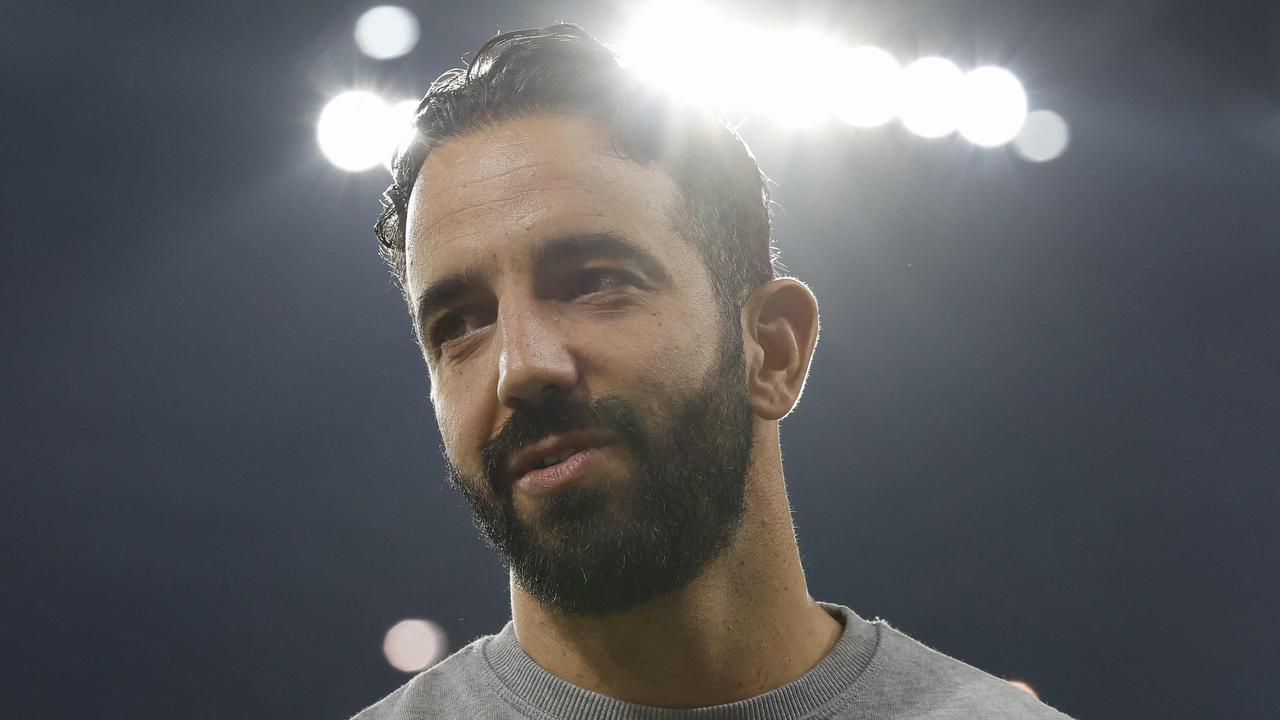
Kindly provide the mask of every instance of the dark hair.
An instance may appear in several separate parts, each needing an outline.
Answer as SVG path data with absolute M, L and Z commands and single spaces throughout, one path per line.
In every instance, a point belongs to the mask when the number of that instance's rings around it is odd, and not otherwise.
M 407 290 L 405 252 L 406 217 L 410 194 L 425 158 L 447 140 L 512 118 L 544 112 L 570 112 L 598 118 L 612 125 L 614 147 L 623 155 L 642 164 L 655 162 L 671 176 L 684 196 L 675 224 L 699 250 L 724 309 L 736 311 L 751 290 L 776 276 L 779 255 L 771 243 L 768 182 L 746 145 L 721 116 L 673 101 L 619 65 L 616 55 L 576 25 L 562 24 L 540 29 L 521 30 L 497 35 L 484 44 L 468 67 L 448 70 L 433 82 L 414 115 L 415 137 L 399 150 L 392 166 L 393 182 L 382 195 L 383 209 L 375 227 L 382 254 L 400 284 L 412 316 L 414 310 Z

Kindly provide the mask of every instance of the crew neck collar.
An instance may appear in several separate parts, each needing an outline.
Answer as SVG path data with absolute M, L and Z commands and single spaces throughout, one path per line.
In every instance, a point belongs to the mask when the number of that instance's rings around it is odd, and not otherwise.
M 642 720 L 672 720 L 676 718 L 702 718 L 716 720 L 765 717 L 781 719 L 803 717 L 829 703 L 860 680 L 875 653 L 880 641 L 881 623 L 868 623 L 844 605 L 817 601 L 822 608 L 844 626 L 837 644 L 816 666 L 788 683 L 756 696 L 731 703 L 699 708 L 665 708 L 626 702 L 573 685 L 539 666 L 519 645 L 512 620 L 484 646 L 483 655 L 489 667 L 508 692 L 502 694 L 515 702 L 525 704 L 553 717 L 587 720 L 618 720 L 622 718 Z

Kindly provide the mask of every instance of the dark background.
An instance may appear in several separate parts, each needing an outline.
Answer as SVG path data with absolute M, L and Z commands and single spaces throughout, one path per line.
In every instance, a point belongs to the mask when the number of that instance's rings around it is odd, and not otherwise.
M 1280 10 L 1274 2 L 977 3 L 973 2 L 807 3 L 787 12 L 763 2 L 735 4 L 734 14 L 779 24 L 815 16 L 846 39 L 883 45 L 902 60 L 938 53 L 964 66 L 1003 63 L 1025 80 L 1032 108 L 1054 109 L 1070 122 L 1073 142 L 1061 158 L 1039 166 L 953 138 L 926 142 L 893 125 L 868 132 L 839 127 L 788 133 L 751 118 L 741 130 L 777 186 L 776 235 L 789 269 L 814 287 L 824 327 L 805 396 L 782 430 L 787 474 L 811 595 L 881 618 L 932 646 L 1000 676 L 1028 680 L 1048 703 L 1078 718 L 1272 718 L 1277 707 L 1280 460 Z M 341 173 L 318 154 L 314 120 L 328 97 L 357 85 L 408 98 L 495 32 L 567 20 L 615 40 L 622 5 L 569 2 L 410 2 L 424 33 L 412 54 L 383 64 L 360 56 L 350 36 L 353 20 L 373 2 L 0 2 L 0 373 L 0 649 L 0 716 L 18 718 L 347 717 L 408 679 L 382 658 L 382 633 L 403 617 L 428 617 L 446 627 L 454 650 L 509 619 L 505 575 L 472 528 L 465 504 L 444 483 L 425 370 L 371 232 L 385 172 Z

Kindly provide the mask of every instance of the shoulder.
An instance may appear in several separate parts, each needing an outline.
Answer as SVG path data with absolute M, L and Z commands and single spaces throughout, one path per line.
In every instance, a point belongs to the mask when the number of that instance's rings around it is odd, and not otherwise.
M 1067 716 L 1006 681 L 926 646 L 880 620 L 880 647 L 868 671 L 874 690 L 873 695 L 895 713 L 890 715 L 935 720 L 976 717 L 991 719 L 1071 720 Z
M 468 709 L 476 709 L 491 698 L 492 692 L 487 681 L 488 675 L 484 671 L 483 647 L 493 636 L 479 638 L 430 668 L 422 672 L 388 695 L 354 716 L 351 720 L 424 720 L 429 716 L 423 715 L 423 708 L 432 708 L 447 712 L 450 717 L 464 715 Z

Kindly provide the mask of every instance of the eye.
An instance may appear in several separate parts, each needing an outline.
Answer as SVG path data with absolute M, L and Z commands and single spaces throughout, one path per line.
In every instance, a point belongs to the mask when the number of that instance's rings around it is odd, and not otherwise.
M 639 284 L 638 278 L 630 272 L 613 268 L 586 268 L 576 273 L 571 284 L 569 295 L 575 297 L 611 291 L 626 286 L 634 286 Z
M 461 310 L 448 313 L 440 318 L 432 327 L 430 334 L 431 343 L 437 347 L 465 336 L 484 326 L 484 320 L 475 311 Z

